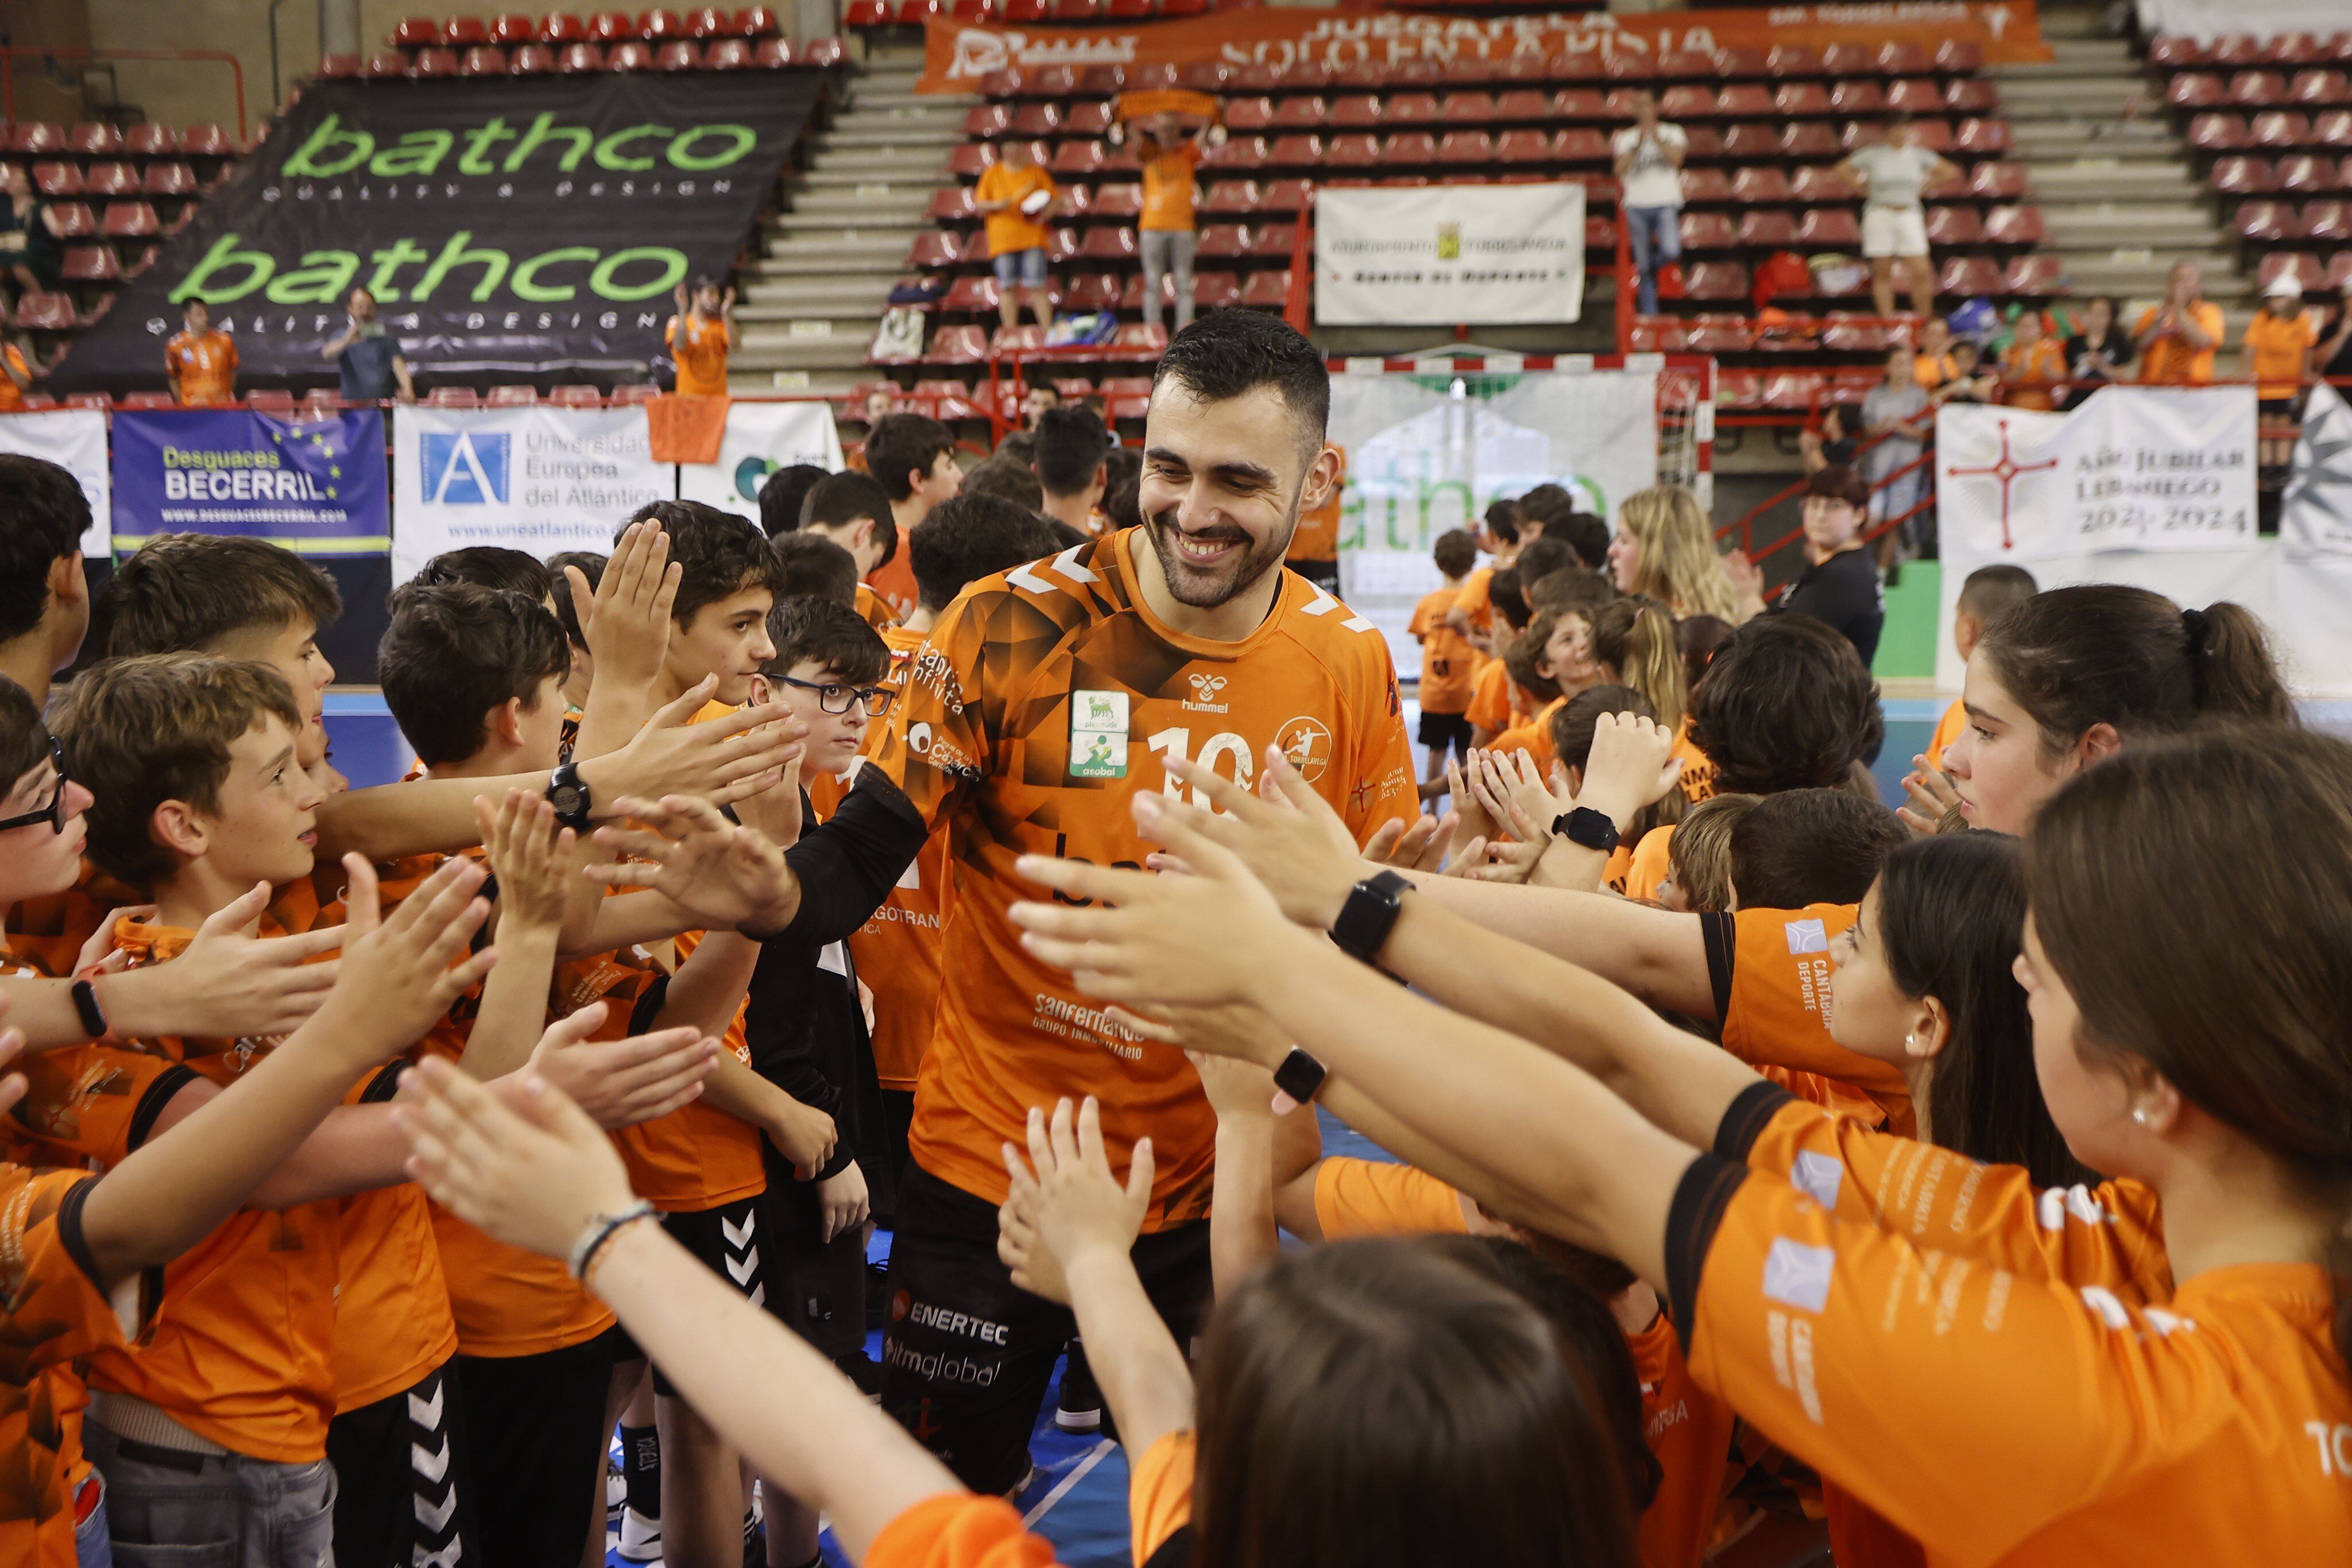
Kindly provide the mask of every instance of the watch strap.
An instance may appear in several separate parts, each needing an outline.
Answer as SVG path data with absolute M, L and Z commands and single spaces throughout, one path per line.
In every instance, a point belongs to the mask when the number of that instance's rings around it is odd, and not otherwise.
M 1312 1102 L 1328 1074 L 1327 1069 L 1318 1059 L 1302 1048 L 1294 1047 L 1273 1073 L 1277 1092 L 1273 1103 L 1275 1113 L 1283 1114 Z
M 96 1040 L 103 1040 L 110 1034 L 110 1027 L 104 1012 L 96 996 L 94 985 L 89 978 L 77 978 L 69 986 L 69 994 L 84 1031 Z
M 1605 812 L 1580 806 L 1556 816 L 1551 826 L 1551 832 L 1581 847 L 1601 852 L 1612 852 L 1620 845 L 1622 836 L 1614 822 Z
M 1410 881 L 1394 870 L 1384 870 L 1354 884 L 1330 930 L 1331 939 L 1344 951 L 1362 962 L 1372 963 L 1386 942 L 1400 913 L 1402 894 L 1411 887 Z

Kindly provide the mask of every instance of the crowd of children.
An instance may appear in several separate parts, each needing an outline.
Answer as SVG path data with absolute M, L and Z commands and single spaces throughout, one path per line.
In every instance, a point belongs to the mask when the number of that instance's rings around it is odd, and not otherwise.
M 1339 481 L 1321 358 L 1270 317 L 1219 311 L 1180 331 L 1160 366 L 1129 527 L 1087 527 L 1111 483 L 1099 422 L 1049 412 L 1031 448 L 1044 510 L 968 479 L 933 421 L 882 417 L 856 475 L 777 474 L 754 523 L 688 501 L 641 508 L 604 556 L 452 550 L 393 593 L 377 677 L 418 763 L 404 781 L 352 789 L 327 758 L 320 633 L 341 607 L 322 572 L 262 540 L 163 535 L 126 559 L 93 605 L 78 555 L 88 506 L 61 468 L 0 455 L 0 1547 L 34 1565 L 594 1564 L 617 1511 L 623 1555 L 695 1568 L 814 1563 L 822 1523 L 852 1560 L 887 1568 L 1045 1568 L 1053 1554 L 1012 1506 L 1053 1369 L 1078 1340 L 1128 1462 L 1136 1563 L 1693 1567 L 1717 1553 L 1858 1563 L 2289 1563 L 2352 1556 L 2352 747 L 2303 728 L 2249 613 L 1988 569 L 1960 596 L 1966 689 L 1889 811 L 1869 780 L 1885 724 L 1855 631 L 1726 569 L 1695 497 L 1660 486 L 1600 517 L 1547 485 L 1434 541 L 1443 586 L 1415 610 L 1426 767 L 1416 779 L 1384 641 L 1284 555 Z M 879 1365 L 866 1355 L 869 1226 L 893 1230 Z M 1323 1113 L 1379 1142 L 1398 1164 L 1324 1153 Z

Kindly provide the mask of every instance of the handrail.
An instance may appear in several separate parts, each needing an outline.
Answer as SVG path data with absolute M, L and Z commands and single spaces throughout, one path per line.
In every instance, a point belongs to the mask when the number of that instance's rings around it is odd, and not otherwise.
M 0 45 L 0 62 L 18 58 L 41 59 L 161 60 L 185 62 L 215 62 L 226 64 L 232 71 L 238 138 L 241 144 L 249 136 L 242 65 L 236 55 L 220 50 L 147 49 L 100 49 L 41 46 Z M 11 122 L 15 121 L 14 71 L 0 65 L 0 116 Z

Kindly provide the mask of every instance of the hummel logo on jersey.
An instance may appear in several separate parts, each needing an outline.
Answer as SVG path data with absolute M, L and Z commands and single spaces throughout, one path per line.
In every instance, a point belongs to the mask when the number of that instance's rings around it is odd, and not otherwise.
M 1222 714 L 1227 713 L 1230 705 L 1215 700 L 1229 684 L 1229 676 L 1196 672 L 1187 678 L 1194 693 L 1193 698 L 1182 701 L 1184 710 Z

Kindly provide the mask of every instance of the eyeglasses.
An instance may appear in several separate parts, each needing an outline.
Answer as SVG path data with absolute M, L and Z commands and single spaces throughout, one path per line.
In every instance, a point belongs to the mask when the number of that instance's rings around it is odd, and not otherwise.
M 854 700 L 862 703 L 869 717 L 879 718 L 887 715 L 897 695 L 894 690 L 882 686 L 855 687 L 838 684 L 819 684 L 787 676 L 778 677 L 787 685 L 815 693 L 822 711 L 829 715 L 845 715 Z
M 54 789 L 50 801 L 36 810 L 0 820 L 0 832 L 47 821 L 54 832 L 62 833 L 66 821 L 65 801 L 68 779 L 62 748 L 55 738 L 49 740 L 50 754 L 55 772 Z

